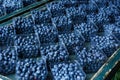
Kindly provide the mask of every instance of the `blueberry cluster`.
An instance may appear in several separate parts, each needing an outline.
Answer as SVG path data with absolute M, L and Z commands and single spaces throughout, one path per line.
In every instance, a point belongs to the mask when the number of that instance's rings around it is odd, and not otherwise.
M 94 22 L 98 28 L 99 33 L 100 32 L 104 31 L 103 25 L 109 23 L 110 19 L 106 11 L 105 12 L 105 8 L 100 8 L 99 12 L 96 16 L 97 19 L 96 22 Z
M 116 51 L 120 45 L 119 44 L 118 42 L 113 35 L 109 34 L 111 35 L 101 36 L 97 36 L 93 37 L 91 43 L 92 41 L 92 44 L 96 45 L 100 50 L 104 50 L 103 51 L 108 57 L 112 55 L 114 51 Z
M 22 59 L 23 58 L 28 58 L 41 56 L 40 55 L 39 45 L 25 45 L 23 46 L 18 46 L 16 47 L 18 55 L 18 58 Z
M 41 44 L 52 43 L 58 42 L 58 32 L 55 26 L 51 25 L 48 25 L 43 24 L 39 25 L 36 25 L 35 28 L 36 33 L 37 33 Z
M 27 6 L 34 3 L 35 2 L 37 1 L 35 0 L 22 0 L 24 6 Z
M 52 18 L 55 17 L 62 16 L 66 15 L 66 13 L 64 5 L 58 1 L 54 2 L 47 4 L 47 9 L 51 12 Z
M 62 42 L 62 44 L 60 43 L 55 43 L 57 44 L 53 44 L 42 46 L 41 47 L 41 55 L 46 57 L 47 61 L 51 62 L 58 61 L 66 60 L 68 58 L 69 54 L 66 48 Z
M 0 6 L 0 17 L 6 14 L 6 11 L 4 7 L 2 6 Z M 1 4 L 0 3 L 0 5 L 1 5 Z
M 90 23 L 81 23 L 80 25 L 76 25 L 74 26 L 74 30 L 77 31 L 84 36 L 86 42 L 90 41 L 90 36 L 97 33 L 97 28 L 93 23 L 89 22 Z
M 84 71 L 87 73 L 97 72 L 100 67 L 104 64 L 107 59 L 107 56 L 99 49 L 95 46 L 96 47 L 90 46 L 92 47 L 88 50 L 87 55 L 87 61 L 86 59 L 87 63 L 84 68 Z M 86 52 L 85 51 L 85 53 L 86 53 Z
M 86 12 L 84 10 L 83 12 L 81 8 L 71 7 L 69 8 L 67 8 L 66 11 L 67 15 L 71 20 L 73 24 L 79 24 L 83 22 L 86 22 L 87 18 L 86 20 Z
M 44 24 L 42 23 L 47 24 L 51 24 L 52 23 L 51 20 L 51 14 L 46 8 L 45 10 L 37 11 L 35 10 L 30 13 L 32 13 L 32 17 L 35 22 L 35 24 Z
M 14 35 L 15 37 L 14 29 L 13 25 L 9 24 L 11 25 L 8 25 L 0 27 L 0 46 L 13 46 L 14 44 Z
M 48 72 L 47 71 L 46 64 L 45 60 L 41 59 L 36 59 L 38 60 L 32 59 L 26 59 L 24 60 L 19 60 L 17 63 L 16 69 L 16 73 L 18 77 L 18 80 L 46 80 L 46 77 Z
M 22 2 L 22 0 L 3 0 L 3 5 L 6 9 L 6 13 L 8 13 L 8 14 L 23 7 Z
M 59 35 L 59 37 L 60 41 L 64 43 L 65 44 L 67 48 L 69 53 L 72 54 L 74 54 L 74 47 L 78 46 L 82 46 L 84 42 L 84 39 L 82 35 L 76 32 L 70 32 L 72 33 L 67 33 Z
M 15 52 L 14 48 L 9 47 L 2 49 L 1 47 L 0 54 L 0 74 L 5 75 L 11 74 L 15 72 L 15 68 L 16 64 L 17 56 Z
M 56 27 L 57 27 L 58 31 L 59 34 L 67 32 L 72 30 L 72 22 L 68 17 L 64 16 L 57 16 L 59 17 L 52 18 L 53 25 L 54 23 Z
M 34 22 L 31 16 L 27 17 L 24 17 L 26 18 L 20 17 L 16 17 L 18 18 L 13 19 L 13 25 L 15 28 L 16 34 L 25 34 L 34 33 Z
M 77 59 L 79 63 L 82 67 L 85 67 L 87 63 L 87 56 L 88 52 L 86 48 L 81 49 L 81 48 L 77 46 L 78 47 L 75 47 L 74 51 L 75 49 L 75 54 Z
M 19 35 L 15 36 L 15 45 L 19 46 L 23 46 L 24 44 L 24 46 L 33 45 L 39 44 L 39 42 L 37 36 L 34 34 L 30 34 L 28 35 Z
M 85 80 L 86 75 L 85 75 L 84 71 L 80 68 L 79 64 L 75 61 L 71 62 L 70 61 L 66 62 L 59 63 L 52 65 L 51 69 L 53 77 L 54 77 L 54 80 Z

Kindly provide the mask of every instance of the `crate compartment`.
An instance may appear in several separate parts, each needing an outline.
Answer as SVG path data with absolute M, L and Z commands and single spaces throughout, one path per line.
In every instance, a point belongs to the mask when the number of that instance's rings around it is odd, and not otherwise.
M 42 10 L 35 10 L 31 11 L 32 17 L 35 23 L 36 24 L 40 24 L 38 25 L 45 24 L 52 24 L 51 17 L 52 17 L 50 11 L 46 10 L 48 9 L 44 9 Z
M 39 25 L 36 25 L 35 27 L 35 31 L 37 34 L 39 38 L 41 44 L 54 43 L 58 42 L 58 32 L 55 26 L 50 24 L 48 25 L 49 24 L 45 25 L 47 24 L 43 24 Z
M 79 49 L 79 47 L 76 47 L 75 51 L 75 55 L 79 63 L 83 68 L 84 71 L 88 74 L 88 73 L 92 73 L 97 72 L 100 67 L 106 62 L 107 58 L 107 57 L 104 53 L 104 52 L 99 49 L 95 46 L 93 46 L 91 45 L 89 49 L 88 47 L 86 48 L 84 47 L 83 49 Z
M 109 34 L 114 35 L 120 42 L 120 27 L 118 25 L 112 24 L 108 24 L 110 25 L 104 25 L 104 30 L 106 35 Z
M 69 17 L 74 25 L 82 23 L 87 21 L 86 17 L 87 13 L 83 11 L 82 10 L 81 8 L 71 7 L 69 8 L 67 8 L 66 11 L 67 16 Z
M 0 46 L 14 46 L 14 40 L 15 34 L 13 25 L 9 24 L 11 25 L 8 25 L 0 27 Z
M 86 42 L 89 42 L 90 40 L 91 35 L 93 35 L 97 33 L 98 29 L 93 23 L 89 22 L 87 23 L 82 23 L 79 25 L 74 25 L 74 31 L 77 32 L 77 31 L 81 34 L 83 35 L 81 36 L 84 36 Z
M 29 34 L 25 35 L 24 34 L 20 35 L 16 35 L 15 38 L 15 45 L 17 46 L 21 46 L 34 45 L 39 45 L 39 43 L 40 45 L 39 40 L 36 34 Z
M 40 50 L 41 52 L 41 56 L 47 57 L 46 58 L 49 63 L 50 62 L 56 62 L 66 60 L 69 56 L 69 54 L 64 44 L 60 42 L 61 43 L 50 44 L 42 46 L 41 46 Z
M 17 34 L 26 34 L 35 33 L 34 28 L 34 22 L 31 16 L 26 17 L 22 18 L 24 17 L 18 17 L 13 19 L 13 25 L 15 28 L 16 35 Z
M 22 59 L 24 60 L 20 60 L 17 62 L 16 71 L 16 76 L 18 80 L 45 80 L 47 76 L 48 72 L 46 66 L 46 61 L 43 59 Z
M 60 16 L 52 18 L 52 23 L 57 27 L 58 31 L 59 34 L 64 33 L 71 31 L 72 31 L 73 27 L 72 22 L 67 16 Z
M 17 55 L 14 47 L 0 47 L 1 51 L 0 49 L 0 74 L 5 75 L 11 74 L 15 73 L 15 69 L 16 65 Z
M 67 48 L 69 53 L 72 54 L 74 54 L 74 48 L 77 46 L 81 46 L 82 47 L 85 40 L 84 39 L 82 35 L 76 32 L 70 32 L 72 33 L 67 33 L 59 35 L 59 37 L 60 41 L 64 43 Z
M 107 36 L 103 35 L 105 36 L 95 36 L 91 38 L 91 44 L 96 45 L 101 51 L 102 49 L 104 53 L 109 57 L 120 47 L 120 45 L 117 39 L 112 35 L 105 35 Z
M 52 18 L 60 16 L 65 16 L 66 14 L 65 8 L 63 4 L 62 4 L 58 1 L 54 2 L 52 2 L 46 5 L 48 10 L 51 12 L 52 16 Z
M 18 54 L 18 58 L 21 59 L 26 58 L 39 57 L 40 57 L 40 51 L 39 47 L 40 49 L 39 45 L 24 45 L 22 46 L 16 46 L 16 50 Z
M 85 80 L 86 75 L 82 69 L 79 65 L 77 61 L 66 61 L 68 62 L 63 62 L 55 63 L 52 65 L 51 66 L 51 70 L 53 77 L 54 80 L 65 80 L 63 79 L 68 80 Z
M 3 0 L 3 5 L 6 9 L 6 13 L 8 14 L 23 7 L 22 0 Z

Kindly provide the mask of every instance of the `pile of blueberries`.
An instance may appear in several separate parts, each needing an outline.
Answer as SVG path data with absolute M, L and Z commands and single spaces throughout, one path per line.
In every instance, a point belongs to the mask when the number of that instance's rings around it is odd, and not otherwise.
M 15 48 L 13 47 L 3 47 L 5 48 L 0 48 L 1 49 L 0 52 L 0 74 L 4 75 L 8 75 L 16 72 L 15 71 L 17 56 L 15 50 Z
M 13 25 L 10 24 L 10 25 L 1 26 L 0 29 L 0 46 L 13 46 L 14 44 L 14 40 L 15 34 Z
M 85 80 L 86 75 L 85 74 L 84 72 L 77 61 L 66 61 L 68 62 L 63 62 L 51 65 L 51 70 L 54 80 Z
M 41 46 L 40 50 L 41 48 L 41 55 L 47 58 L 45 59 L 50 62 L 56 62 L 66 60 L 68 58 L 69 54 L 64 44 L 62 43 L 55 43 L 57 44 L 53 44 Z
M 60 34 L 59 37 L 60 41 L 64 43 L 67 48 L 69 53 L 72 54 L 74 54 L 74 48 L 77 46 L 81 46 L 82 47 L 84 43 L 84 41 L 85 41 L 83 36 L 80 34 L 76 32 L 72 32 L 70 33 Z
M 74 29 L 77 33 L 77 31 L 84 36 L 86 42 L 89 42 L 90 40 L 90 36 L 92 36 L 92 35 L 97 33 L 97 29 L 98 30 L 96 26 L 90 22 L 88 23 L 81 23 L 80 25 L 76 25 L 75 24 Z
M 48 79 L 49 74 L 51 74 L 52 79 L 59 80 L 86 80 L 86 74 L 89 73 L 97 72 L 98 70 L 106 61 L 120 46 L 120 4 L 119 0 L 118 3 L 110 0 L 106 1 L 98 0 L 62 0 L 58 1 L 54 1 L 51 3 L 47 4 L 45 8 L 41 10 L 35 10 L 31 11 L 30 15 L 23 17 L 17 17 L 13 19 L 12 24 L 0 27 L 0 74 L 4 75 L 16 73 L 19 80 L 44 80 Z M 31 4 L 39 0 L 0 0 L 0 16 L 18 9 Z
M 83 49 L 79 49 L 79 47 L 76 47 L 75 49 L 75 53 L 78 60 L 80 64 L 83 68 L 83 69 L 86 73 L 90 73 L 95 72 L 102 66 L 107 59 L 107 57 L 102 50 L 98 49 L 96 46 L 90 45 L 89 47 L 91 48 L 86 47 L 88 48 L 84 47 Z
M 42 46 L 43 43 L 44 44 L 50 43 L 54 43 L 58 42 L 58 33 L 57 29 L 54 25 L 48 24 L 43 24 L 39 25 L 36 25 L 35 28 L 35 32 L 37 33 L 39 40 Z
M 92 37 L 91 44 L 95 45 L 101 50 L 109 57 L 120 47 L 120 43 L 119 42 L 114 36 L 115 35 L 108 34 L 103 36 L 97 36 L 99 35 Z M 104 46 L 103 47 L 103 45 L 104 45 Z
M 17 62 L 16 71 L 17 76 L 18 80 L 46 80 L 47 75 L 48 73 L 46 65 L 46 61 L 43 59 L 38 59 L 40 58 L 36 59 L 28 59 L 20 60 Z

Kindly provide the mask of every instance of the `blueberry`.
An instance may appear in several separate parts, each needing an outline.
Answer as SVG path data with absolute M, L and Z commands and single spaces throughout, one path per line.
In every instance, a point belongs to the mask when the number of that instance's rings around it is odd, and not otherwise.
M 23 4 L 22 6 L 22 0 L 5 0 L 3 1 L 3 5 L 6 9 L 6 13 L 10 13 L 21 8 L 22 8 Z
M 63 43 L 58 43 L 49 45 L 41 46 L 41 55 L 46 57 L 49 62 L 59 61 L 64 60 L 66 60 L 68 58 L 69 54 L 66 48 Z
M 82 35 L 76 32 L 70 32 L 72 33 L 68 33 L 59 35 L 60 42 L 61 40 L 65 45 L 67 47 L 68 51 L 70 54 L 74 54 L 74 48 L 77 46 L 81 46 L 82 48 L 84 41 L 84 39 Z
M 69 62 L 56 63 L 52 65 L 51 69 L 53 77 L 55 80 L 79 80 L 77 79 L 81 80 L 85 80 L 86 75 L 85 74 L 81 68 L 80 68 L 79 64 L 75 61 L 71 62 L 72 61 L 67 61 Z
M 48 71 L 47 73 L 46 63 L 44 59 L 25 59 L 23 60 L 19 60 L 17 63 L 16 69 L 16 73 L 18 77 L 19 80 L 24 80 L 22 79 L 29 80 L 45 80 L 47 76 Z
M 19 59 L 23 58 L 27 58 L 36 57 L 40 56 L 39 45 L 26 45 L 22 46 L 18 46 L 16 47 L 18 55 L 18 58 L 21 58 Z
M 34 22 L 31 16 L 27 17 L 24 17 L 26 18 L 20 17 L 16 17 L 18 18 L 13 19 L 13 25 L 15 28 L 16 35 L 17 34 L 26 34 L 35 33 L 34 28 Z
M 40 25 L 36 25 L 35 28 L 36 33 L 37 33 L 41 44 L 54 43 L 58 42 L 58 32 L 55 26 L 54 26 L 50 24 L 51 25 L 42 24 Z
M 17 57 L 16 53 L 14 48 L 10 47 L 5 47 L 7 48 L 0 48 L 2 49 L 0 53 L 0 63 L 1 61 L 0 66 L 0 74 L 5 75 L 6 75 L 10 74 L 15 73 L 15 69 Z

